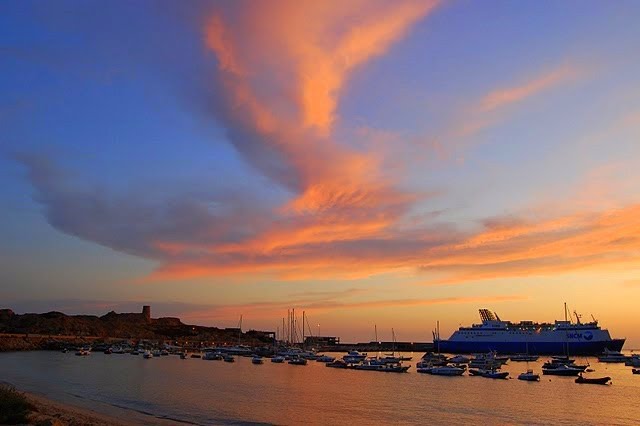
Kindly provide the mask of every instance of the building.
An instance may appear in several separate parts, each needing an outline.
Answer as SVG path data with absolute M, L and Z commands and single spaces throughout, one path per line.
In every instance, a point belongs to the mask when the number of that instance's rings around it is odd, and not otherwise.
M 340 344 L 340 338 L 333 336 L 307 336 L 304 342 L 305 346 L 335 346 Z

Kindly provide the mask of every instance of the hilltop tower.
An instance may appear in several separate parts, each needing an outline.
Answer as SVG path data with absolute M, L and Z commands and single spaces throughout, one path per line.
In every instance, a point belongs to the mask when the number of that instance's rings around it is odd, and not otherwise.
M 143 307 L 142 314 L 146 322 L 150 322 L 151 320 L 151 307 L 148 305 L 144 305 Z

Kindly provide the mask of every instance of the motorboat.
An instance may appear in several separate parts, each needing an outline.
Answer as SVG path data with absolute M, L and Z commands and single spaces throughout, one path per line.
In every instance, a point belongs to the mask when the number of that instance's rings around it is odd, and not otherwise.
M 620 352 L 616 351 L 612 351 L 605 348 L 603 354 L 598 356 L 599 362 L 608 363 L 623 363 L 627 360 L 627 356 L 626 356 Z
M 231 363 L 235 362 L 235 358 L 234 356 L 230 354 L 227 354 L 223 356 L 224 363 L 225 362 Z
M 252 363 L 257 365 L 258 364 L 263 364 L 264 362 L 262 357 L 260 356 L 255 356 L 253 357 L 252 358 Z
M 331 362 L 325 364 L 326 367 L 335 368 L 345 369 L 350 368 L 349 364 L 347 364 L 344 360 L 340 360 L 338 359 Z
M 63 353 L 67 353 L 68 351 L 68 349 L 67 348 L 63 348 L 61 352 Z
M 462 376 L 467 369 L 459 367 L 453 366 L 446 366 L 436 366 L 434 367 L 421 369 L 419 372 L 433 375 L 446 376 Z
M 349 351 L 347 355 L 343 356 L 343 360 L 348 363 L 358 363 L 364 361 L 367 357 L 367 353 L 361 353 L 356 350 L 352 351 Z
M 539 356 L 535 355 L 519 354 L 514 355 L 510 356 L 510 360 L 514 362 L 524 362 L 537 361 L 539 358 Z
M 372 362 L 370 359 L 360 364 L 354 366 L 353 368 L 357 370 L 371 371 L 388 372 L 406 372 L 411 366 L 403 366 L 401 362 L 393 363 L 386 363 Z
M 518 380 L 529 381 L 539 381 L 540 379 L 540 375 L 536 373 L 531 369 L 528 369 L 526 372 L 522 373 L 518 376 Z
M 337 358 L 326 355 L 321 355 L 323 356 L 319 356 L 316 360 L 316 362 L 329 363 L 335 361 L 335 359 Z
M 108 355 L 113 353 L 112 349 L 110 348 L 108 348 L 104 350 L 104 354 L 107 354 Z
M 611 378 L 607 376 L 608 377 L 594 378 L 586 378 L 581 375 L 580 375 L 575 379 L 575 383 L 584 384 L 595 384 L 604 385 L 608 384 L 611 380 Z
M 160 355 L 163 356 L 167 356 L 169 355 L 169 351 L 165 349 L 164 349 L 160 351 Z
M 582 368 L 577 368 L 571 365 L 562 364 L 552 368 L 545 368 L 543 365 L 542 371 L 544 375 L 570 376 L 577 376 L 584 371 Z
M 143 357 L 145 359 L 151 359 L 153 357 L 153 353 L 152 355 L 151 351 L 147 350 L 145 352 L 144 350 Z
M 504 372 L 497 369 L 470 369 L 469 372 L 471 376 L 477 376 L 494 379 L 507 379 L 509 374 L 508 372 Z
M 284 363 L 286 357 L 278 355 L 271 358 L 271 362 L 274 363 Z
M 156 350 L 153 351 L 152 354 L 153 357 L 160 357 L 161 355 L 161 351 L 156 349 Z
M 85 349 L 80 349 L 74 354 L 77 356 L 88 356 L 90 355 L 90 351 Z
M 446 365 L 449 361 L 445 355 L 438 353 L 428 352 L 423 355 L 421 359 L 417 364 L 417 366 L 426 367 L 429 365 L 434 366 L 442 365 Z
M 182 359 L 186 359 L 188 358 L 188 354 L 185 352 L 181 353 L 180 354 L 180 358 Z
M 202 358 L 202 354 L 197 352 L 190 354 L 191 359 L 192 358 Z
M 640 374 L 640 369 L 634 369 L 636 368 L 632 369 L 632 374 Z
M 503 356 L 499 356 L 494 352 L 490 352 L 485 354 L 477 354 L 470 360 L 469 365 L 471 368 L 475 368 L 488 370 L 497 369 L 506 363 L 509 359 L 509 357 Z
M 454 364 L 467 364 L 470 362 L 470 358 L 467 357 L 463 355 L 456 355 L 448 360 L 449 363 Z
M 306 358 L 300 357 L 292 357 L 288 362 L 288 364 L 295 365 L 307 365 L 308 362 Z
M 223 355 L 220 353 L 218 352 L 208 351 L 203 354 L 202 359 L 207 360 L 221 360 L 223 359 Z
M 625 365 L 628 366 L 636 367 L 640 367 L 640 355 L 636 354 L 634 354 L 630 356 L 625 360 Z

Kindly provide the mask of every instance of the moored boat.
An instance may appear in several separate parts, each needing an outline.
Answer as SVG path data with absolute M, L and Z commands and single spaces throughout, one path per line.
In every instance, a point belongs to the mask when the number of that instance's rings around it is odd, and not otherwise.
M 334 368 L 345 369 L 349 368 L 349 364 L 347 364 L 344 360 L 340 360 L 338 359 L 326 364 L 325 363 L 326 367 Z
M 143 357 L 145 359 L 151 359 L 153 357 L 153 353 L 152 355 L 151 351 L 147 350 L 145 352 L 144 350 Z
M 286 357 L 278 355 L 271 358 L 271 362 L 274 363 L 284 363 Z
M 607 376 L 608 377 L 594 378 L 586 378 L 581 375 L 580 375 L 575 379 L 575 383 L 586 384 L 595 384 L 604 385 L 608 384 L 611 380 L 611 378 Z
M 640 374 L 640 369 L 634 369 L 636 368 L 632 369 L 632 374 Z
M 459 367 L 452 366 L 446 365 L 448 366 L 437 366 L 429 368 L 421 369 L 425 371 L 420 371 L 420 372 L 429 374 L 433 375 L 446 376 L 462 376 L 467 369 Z
M 521 354 L 518 354 L 510 356 L 510 360 L 514 362 L 524 362 L 537 361 L 539 358 L 539 356 L 533 355 Z
M 235 358 L 234 356 L 230 354 L 225 354 L 223 358 L 224 362 L 232 363 L 235 362 Z
M 470 369 L 469 372 L 471 376 L 477 376 L 494 379 L 507 379 L 509 374 L 508 372 L 504 372 L 497 369 Z
M 528 381 L 539 381 L 540 379 L 540 375 L 536 373 L 531 369 L 529 369 L 525 372 L 520 374 L 518 377 L 519 380 Z
M 343 356 L 343 360 L 348 363 L 358 363 L 364 361 L 367 357 L 367 353 L 360 353 L 359 351 L 355 350 L 353 351 L 349 351 L 347 355 Z
M 258 365 L 263 363 L 264 362 L 262 357 L 260 356 L 256 356 L 252 357 L 252 363 Z
M 624 363 L 628 358 L 619 351 L 612 351 L 605 348 L 603 354 L 599 355 L 598 358 L 599 362 L 608 363 Z
M 640 355 L 636 354 L 632 354 L 632 355 L 628 357 L 625 361 L 625 366 L 640 367 Z
M 584 371 L 582 368 L 577 368 L 570 365 L 562 364 L 558 366 L 553 368 L 545 368 L 543 365 L 542 371 L 544 375 L 570 376 L 577 376 Z
M 300 357 L 292 357 L 288 362 L 288 364 L 295 365 L 307 365 L 308 362 L 306 358 Z
M 335 359 L 337 358 L 326 355 L 321 355 L 323 356 L 319 356 L 316 360 L 316 362 L 327 363 L 329 363 L 335 361 Z

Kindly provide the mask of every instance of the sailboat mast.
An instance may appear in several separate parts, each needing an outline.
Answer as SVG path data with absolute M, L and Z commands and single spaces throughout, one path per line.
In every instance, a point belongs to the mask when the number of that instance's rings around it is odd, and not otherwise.
M 437 322 L 436 334 L 437 338 L 437 352 L 440 353 L 440 342 L 439 325 L 439 319 Z
M 303 310 L 302 334 L 302 346 L 304 349 L 305 343 L 305 311 Z

